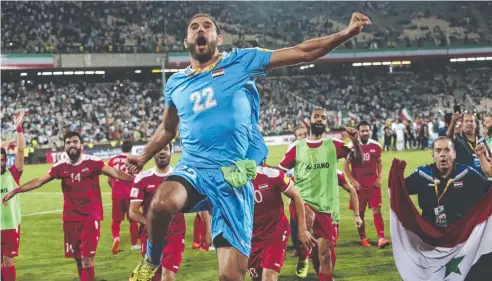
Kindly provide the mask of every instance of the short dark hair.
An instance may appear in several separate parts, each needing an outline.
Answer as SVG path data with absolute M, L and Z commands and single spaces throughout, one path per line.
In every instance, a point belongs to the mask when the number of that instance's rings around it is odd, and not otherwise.
M 129 141 L 127 140 L 122 143 L 121 148 L 122 152 L 127 153 L 131 152 L 132 148 L 132 143 Z
M 360 127 L 363 126 L 369 126 L 370 129 L 371 125 L 369 124 L 370 123 L 364 120 L 363 120 L 359 122 L 356 127 L 358 131 L 359 129 L 360 131 Z
M 78 133 L 74 131 L 70 131 L 66 133 L 63 138 L 64 142 L 68 139 L 74 137 L 74 136 L 78 137 L 78 138 L 81 144 L 82 142 L 83 144 L 83 141 L 79 133 Z
M 7 152 L 5 148 L 1 147 L 1 154 L 5 156 L 6 159 L 7 156 Z
M 307 128 L 304 124 L 300 124 L 295 127 L 294 133 L 298 131 L 299 130 L 303 129 L 307 129 Z
M 198 13 L 194 15 L 193 15 L 187 23 L 186 28 L 186 35 L 188 32 L 188 28 L 192 21 L 197 18 L 200 17 L 205 17 L 210 19 L 214 25 L 216 29 L 217 34 L 220 35 L 220 29 L 215 19 L 208 14 L 204 13 Z
M 446 140 L 451 142 L 453 149 L 455 149 L 455 144 L 453 139 L 447 136 L 439 136 L 437 139 L 436 138 L 432 144 L 432 150 L 434 150 L 435 144 L 438 141 Z
M 444 116 L 444 120 L 445 124 L 449 125 L 451 123 L 452 117 L 453 114 L 451 113 L 446 113 Z

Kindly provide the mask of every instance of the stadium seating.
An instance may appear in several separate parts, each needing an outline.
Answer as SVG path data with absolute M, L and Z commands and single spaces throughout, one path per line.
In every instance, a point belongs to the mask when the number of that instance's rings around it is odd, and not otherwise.
M 307 39 L 339 31 L 347 24 L 352 11 L 359 10 L 369 15 L 374 24 L 356 39 L 345 44 L 345 48 L 386 48 L 452 46 L 462 45 L 491 44 L 492 16 L 492 2 L 486 2 L 334 2 L 312 2 L 308 5 L 300 1 L 294 2 L 125 2 L 94 1 L 90 2 L 44 1 L 29 2 L 2 1 L 2 53 L 37 53 L 112 52 L 146 52 L 184 51 L 182 43 L 188 18 L 198 12 L 205 12 L 215 16 L 222 30 L 226 47 L 234 46 L 241 47 L 261 46 L 269 48 L 275 48 L 295 44 Z
M 385 74 L 376 75 L 369 70 L 349 75 L 322 75 L 283 77 L 269 77 L 258 79 L 257 83 L 261 96 L 260 128 L 264 135 L 283 133 L 291 133 L 295 126 L 316 107 L 323 107 L 329 111 L 329 127 L 333 128 L 342 125 L 338 121 L 342 112 L 353 118 L 377 121 L 380 125 L 388 119 L 400 118 L 401 109 L 405 108 L 415 116 L 427 120 L 433 120 L 452 108 L 454 104 L 460 104 L 464 108 L 475 108 L 479 112 L 485 112 L 492 107 L 492 79 L 489 69 L 470 69 L 458 71 Z M 8 139 L 8 134 L 14 130 L 11 118 L 15 108 L 21 105 L 29 107 L 29 114 L 25 123 L 28 142 L 35 136 L 40 145 L 61 146 L 60 138 L 67 129 L 81 131 L 85 140 L 95 143 L 118 139 L 127 139 L 140 140 L 150 137 L 160 121 L 164 102 L 161 92 L 161 80 L 156 80 L 136 82 L 126 80 L 107 83 L 69 82 L 53 82 L 35 85 L 31 82 L 2 83 L 2 139 Z

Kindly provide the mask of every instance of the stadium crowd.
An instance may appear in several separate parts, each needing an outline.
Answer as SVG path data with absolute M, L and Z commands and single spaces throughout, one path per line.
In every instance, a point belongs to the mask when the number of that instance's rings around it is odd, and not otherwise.
M 347 42 L 344 47 L 349 48 L 400 48 L 491 44 L 492 16 L 492 2 L 453 2 L 452 4 L 443 2 L 310 2 L 309 6 L 301 2 L 205 2 L 191 4 L 185 1 L 171 2 L 122 2 L 100 1 L 88 2 L 52 1 L 30 2 L 4 1 L 2 7 L 1 40 L 3 53 L 21 52 L 30 53 L 119 52 L 119 53 L 185 51 L 182 42 L 185 32 L 186 19 L 197 12 L 205 12 L 215 16 L 219 25 L 223 27 L 224 45 L 242 47 L 260 45 L 264 47 L 273 48 L 295 44 L 305 39 L 341 30 L 351 15 L 345 12 L 354 9 L 370 14 L 374 24 L 354 40 Z
M 328 110 L 328 128 L 338 128 L 352 120 L 368 120 L 377 125 L 377 135 L 383 139 L 384 127 L 389 126 L 390 122 L 401 118 L 402 110 L 406 109 L 408 119 L 414 118 L 413 130 L 417 132 L 422 124 L 433 123 L 430 134 L 437 133 L 438 128 L 443 126 L 443 116 L 457 104 L 481 114 L 488 108 L 492 108 L 492 79 L 489 74 L 490 69 L 481 70 L 451 71 L 445 73 L 409 73 L 374 75 L 367 72 L 343 76 L 323 75 L 284 77 L 270 77 L 259 79 L 257 84 L 262 97 L 261 101 L 260 128 L 263 135 L 270 135 L 293 132 L 294 128 L 316 107 L 322 107 Z M 152 80 L 140 82 L 124 80 L 108 83 L 68 82 L 50 82 L 35 84 L 31 81 L 2 83 L 2 139 L 8 139 L 14 130 L 11 118 L 15 109 L 21 106 L 30 108 L 25 123 L 26 132 L 25 137 L 29 144 L 34 137 L 40 145 L 52 147 L 62 147 L 61 139 L 66 130 L 78 130 L 86 141 L 96 143 L 127 139 L 135 141 L 145 140 L 150 137 L 157 126 L 162 113 L 163 99 L 160 80 Z

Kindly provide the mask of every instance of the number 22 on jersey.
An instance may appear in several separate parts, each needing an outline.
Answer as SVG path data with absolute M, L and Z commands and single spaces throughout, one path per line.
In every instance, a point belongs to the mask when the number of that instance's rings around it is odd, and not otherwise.
M 193 104 L 193 112 L 195 113 L 199 113 L 214 107 L 218 104 L 214 97 L 214 92 L 212 88 L 208 87 L 201 91 L 194 92 L 190 94 L 190 100 Z

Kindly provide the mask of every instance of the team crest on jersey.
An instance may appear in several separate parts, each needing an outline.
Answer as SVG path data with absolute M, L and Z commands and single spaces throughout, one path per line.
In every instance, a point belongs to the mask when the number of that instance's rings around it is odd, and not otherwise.
M 223 69 L 218 69 L 220 70 L 216 70 L 212 72 L 212 78 L 214 78 L 222 76 L 225 74 L 225 70 Z
M 88 168 L 84 168 L 83 170 L 82 168 L 82 172 L 86 172 L 90 170 Z

